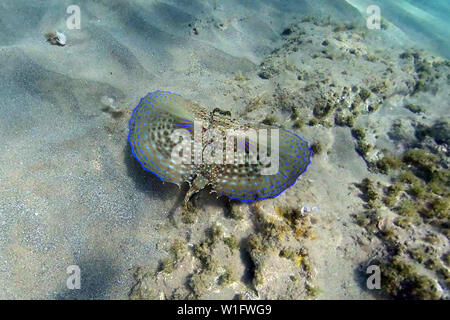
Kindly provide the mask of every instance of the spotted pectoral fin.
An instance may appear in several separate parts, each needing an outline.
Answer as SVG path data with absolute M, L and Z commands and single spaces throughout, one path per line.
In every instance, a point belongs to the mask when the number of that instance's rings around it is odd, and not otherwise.
M 136 107 L 130 120 L 130 128 L 129 141 L 134 155 L 141 164 L 144 169 L 150 171 L 158 176 L 161 180 L 175 183 L 179 185 L 185 181 L 191 182 L 195 174 L 196 166 L 189 161 L 185 162 L 176 161 L 173 157 L 172 153 L 175 147 L 181 141 L 173 141 L 172 135 L 176 129 L 186 130 L 186 139 L 190 141 L 193 129 L 193 120 L 181 117 L 167 111 L 167 105 L 171 105 L 173 110 L 180 107 L 171 104 L 179 103 L 183 103 L 184 100 L 178 100 L 177 96 L 170 99 L 161 95 L 161 92 L 151 93 L 141 100 L 139 105 Z
M 220 196 L 223 195 L 236 199 L 247 202 L 275 197 L 294 184 L 297 179 L 307 168 L 310 162 L 311 152 L 306 142 L 302 140 L 299 136 L 284 129 L 279 129 L 279 148 L 277 166 L 272 174 L 267 174 L 271 170 L 266 170 L 271 164 L 263 163 L 259 157 L 256 164 L 247 163 L 243 164 L 236 164 L 216 165 L 211 174 L 211 183 L 214 189 Z M 247 150 L 251 149 L 251 144 L 245 147 Z

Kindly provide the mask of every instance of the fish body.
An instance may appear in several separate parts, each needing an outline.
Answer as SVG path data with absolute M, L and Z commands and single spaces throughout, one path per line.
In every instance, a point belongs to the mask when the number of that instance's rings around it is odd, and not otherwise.
M 163 91 L 155 91 L 147 94 L 134 110 L 129 123 L 129 142 L 134 156 L 144 169 L 158 176 L 161 180 L 177 184 L 188 182 L 191 187 L 186 200 L 194 193 L 209 185 L 218 195 L 247 202 L 275 197 L 294 184 L 298 177 L 307 170 L 312 153 L 306 141 L 288 130 L 261 126 L 257 128 L 247 125 L 243 125 L 232 119 L 229 114 L 218 109 L 210 112 L 201 106 L 174 93 Z M 183 141 L 191 153 L 190 161 L 177 161 L 173 151 Z M 231 130 L 237 130 L 236 137 L 237 144 L 233 143 L 231 149 L 227 149 L 227 135 Z M 266 155 L 276 155 L 277 165 L 274 171 L 269 162 L 261 155 L 260 150 L 266 151 Z M 265 142 L 260 135 L 246 135 L 249 129 L 262 130 L 269 133 Z M 174 139 L 174 131 L 183 133 L 183 139 Z M 232 161 L 227 161 L 230 150 L 234 157 Z

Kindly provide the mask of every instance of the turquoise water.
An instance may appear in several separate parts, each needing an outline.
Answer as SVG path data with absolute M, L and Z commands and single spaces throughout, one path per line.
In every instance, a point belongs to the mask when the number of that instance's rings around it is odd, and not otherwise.
M 378 5 L 381 10 L 381 16 L 397 27 L 408 37 L 415 42 L 447 58 L 450 58 L 450 2 L 445 0 L 383 0 L 379 1 L 359 0 L 349 0 L 347 1 L 356 7 L 363 13 L 368 6 L 374 4 Z

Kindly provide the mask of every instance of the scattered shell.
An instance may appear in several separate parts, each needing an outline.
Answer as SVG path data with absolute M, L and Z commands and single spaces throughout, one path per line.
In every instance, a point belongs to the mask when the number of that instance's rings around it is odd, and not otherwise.
M 66 43 L 66 36 L 61 32 L 55 31 L 57 32 L 51 32 L 46 34 L 47 41 L 54 45 L 64 46 Z
M 108 112 L 115 116 L 120 116 L 123 112 L 119 107 L 117 104 L 116 100 L 113 98 L 105 95 L 101 97 L 101 103 L 106 107 L 102 110 Z
M 114 98 L 110 97 L 105 95 L 101 97 L 101 103 L 106 106 L 111 107 L 113 107 L 115 105 L 115 101 Z

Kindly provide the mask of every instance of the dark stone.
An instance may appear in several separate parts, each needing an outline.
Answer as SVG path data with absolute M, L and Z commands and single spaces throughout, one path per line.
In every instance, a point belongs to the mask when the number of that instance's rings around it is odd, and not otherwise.
M 293 33 L 291 32 L 293 32 L 291 28 L 285 28 L 281 34 L 283 36 L 287 36 L 291 34 Z

